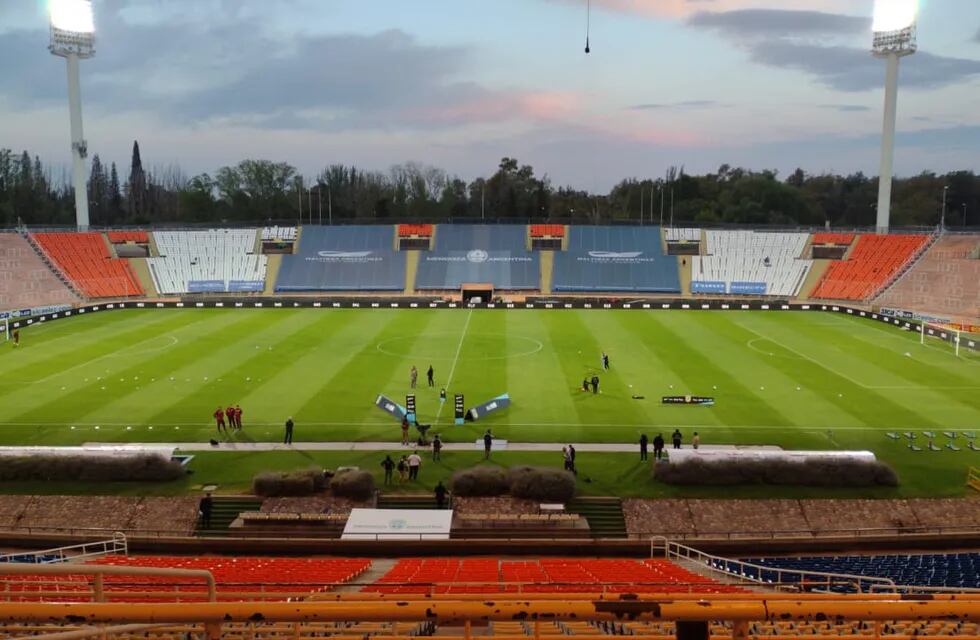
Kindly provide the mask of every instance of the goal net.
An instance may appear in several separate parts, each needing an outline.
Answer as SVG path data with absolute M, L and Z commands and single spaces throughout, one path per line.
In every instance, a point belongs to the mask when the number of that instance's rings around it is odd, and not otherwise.
M 920 327 L 920 344 L 941 344 L 944 348 L 948 348 L 958 357 L 961 353 L 961 332 L 957 329 L 934 323 L 924 322 Z

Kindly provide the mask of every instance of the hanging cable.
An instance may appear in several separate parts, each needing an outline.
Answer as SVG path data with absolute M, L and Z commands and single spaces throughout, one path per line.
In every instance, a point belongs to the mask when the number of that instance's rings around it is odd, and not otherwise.
M 590 30 L 591 8 L 591 0 L 587 0 L 587 13 L 586 36 L 586 40 L 584 52 L 588 55 L 590 52 Z

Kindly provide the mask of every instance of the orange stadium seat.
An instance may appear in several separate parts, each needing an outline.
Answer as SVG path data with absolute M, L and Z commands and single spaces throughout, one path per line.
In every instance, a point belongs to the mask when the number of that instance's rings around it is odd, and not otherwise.
M 106 298 L 142 295 L 144 290 L 138 278 L 133 271 L 127 260 L 112 258 L 101 234 L 97 233 L 54 232 L 33 234 L 34 239 L 43 250 L 78 287 L 89 298 Z
M 429 224 L 398 224 L 398 237 L 431 237 L 433 233 L 433 225 Z
M 828 245 L 849 246 L 853 241 L 855 234 L 841 233 L 825 233 L 817 233 L 813 235 L 812 243 L 816 245 Z
M 139 244 L 149 244 L 149 239 L 147 231 L 108 231 L 107 234 L 110 242 L 114 244 L 120 244 L 129 242 L 133 242 Z
M 841 300 L 862 300 L 870 296 L 900 270 L 926 243 L 928 236 L 922 235 L 888 235 L 867 234 L 861 235 L 847 260 L 833 261 L 812 294 L 813 298 Z
M 530 236 L 533 238 L 542 238 L 546 237 L 557 238 L 563 238 L 565 235 L 565 229 L 564 225 L 556 224 L 534 224 L 530 226 Z

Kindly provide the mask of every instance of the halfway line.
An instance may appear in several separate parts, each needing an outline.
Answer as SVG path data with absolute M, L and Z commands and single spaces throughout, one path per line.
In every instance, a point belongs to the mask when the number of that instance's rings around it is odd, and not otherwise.
M 451 368 L 444 388 L 449 390 L 461 350 L 468 328 L 473 311 L 471 307 L 464 323 L 464 328 L 460 337 Z M 440 402 L 434 422 L 434 424 L 437 424 L 443 408 L 448 401 L 448 397 L 445 402 Z

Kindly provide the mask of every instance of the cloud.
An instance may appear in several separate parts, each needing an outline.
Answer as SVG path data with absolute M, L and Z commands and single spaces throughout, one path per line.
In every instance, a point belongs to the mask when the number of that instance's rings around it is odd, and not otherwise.
M 978 29 L 977 33 L 974 35 L 973 40 L 975 42 L 980 43 L 980 29 Z
M 850 37 L 870 31 L 870 21 L 863 17 L 811 11 L 755 9 L 720 12 L 699 12 L 689 17 L 687 24 L 696 28 L 716 31 L 746 51 L 752 62 L 769 67 L 801 72 L 814 78 L 823 85 L 839 91 L 856 92 L 881 87 L 883 80 L 883 65 L 866 50 L 852 46 Z M 901 81 L 903 87 L 917 89 L 935 89 L 965 81 L 980 73 L 980 61 L 936 55 L 921 51 L 902 62 Z M 817 36 L 832 44 L 813 44 Z M 847 38 L 846 43 L 840 44 L 841 38 Z
M 863 112 L 870 111 L 870 107 L 862 105 L 844 104 L 822 104 L 817 106 L 823 109 L 834 110 L 845 113 L 852 112 Z
M 83 92 L 87 110 L 151 112 L 164 121 L 198 125 L 216 123 L 275 129 L 359 130 L 410 127 L 427 128 L 513 120 L 552 120 L 570 112 L 577 99 L 568 93 L 484 87 L 467 79 L 467 67 L 473 62 L 471 47 L 424 44 L 402 30 L 392 29 L 370 34 L 269 33 L 261 16 L 233 12 L 222 21 L 202 20 L 197 16 L 129 16 L 143 5 L 122 0 L 107 0 L 99 12 L 99 35 L 96 58 L 83 62 Z M 0 75 L 0 96 L 27 109 L 63 104 L 65 95 L 63 63 L 45 53 L 47 31 L 18 29 L 0 37 L 0 59 L 22 61 Z
M 871 19 L 855 16 L 812 11 L 761 9 L 747 9 L 722 12 L 699 12 L 692 15 L 686 22 L 691 26 L 718 30 L 728 36 L 738 38 L 765 37 L 784 37 L 827 34 L 832 35 L 853 34 L 871 31 Z
M 592 7 L 613 12 L 652 17 L 684 18 L 693 14 L 709 10 L 718 12 L 757 8 L 761 5 L 770 4 L 777 7 L 780 3 L 776 0 L 716 0 L 592 0 Z M 852 0 L 794 0 L 793 4 L 795 8 L 810 11 L 844 11 L 853 7 Z M 581 8 L 582 0 L 551 0 L 549 1 L 575 5 Z
M 645 110 L 682 109 L 713 108 L 714 107 L 730 107 L 731 105 L 712 100 L 690 100 L 671 103 L 644 103 L 631 106 L 627 109 L 640 111 Z
M 814 77 L 819 82 L 833 89 L 846 92 L 859 92 L 877 88 L 883 85 L 884 69 L 881 62 L 862 49 L 846 47 L 829 47 L 797 43 L 782 40 L 751 43 L 748 47 L 752 61 L 771 67 L 799 71 Z M 933 89 L 959 83 L 980 74 L 980 61 L 939 56 L 921 51 L 903 61 L 901 71 L 901 86 L 908 89 Z

